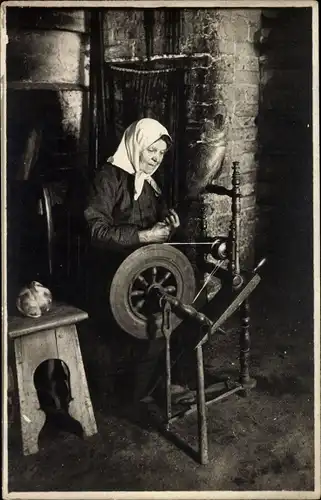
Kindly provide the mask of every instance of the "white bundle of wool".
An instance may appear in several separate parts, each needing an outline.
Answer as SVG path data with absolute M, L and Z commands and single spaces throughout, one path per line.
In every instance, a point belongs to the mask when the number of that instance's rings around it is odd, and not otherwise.
M 22 288 L 18 296 L 16 303 L 17 308 L 24 316 L 32 318 L 37 318 L 41 316 L 44 312 L 48 312 L 50 310 L 52 302 L 52 295 L 49 289 L 45 287 L 40 283 L 36 281 L 32 281 L 28 286 Z

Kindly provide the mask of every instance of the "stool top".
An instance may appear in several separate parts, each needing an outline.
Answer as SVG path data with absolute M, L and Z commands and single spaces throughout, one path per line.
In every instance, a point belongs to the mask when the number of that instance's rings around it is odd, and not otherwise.
M 88 318 L 88 313 L 77 308 L 66 304 L 54 302 L 49 312 L 45 313 L 40 318 L 31 318 L 20 315 L 8 317 L 8 333 L 10 338 L 15 338 L 19 337 L 40 331 L 52 329 L 65 325 L 72 325 Z

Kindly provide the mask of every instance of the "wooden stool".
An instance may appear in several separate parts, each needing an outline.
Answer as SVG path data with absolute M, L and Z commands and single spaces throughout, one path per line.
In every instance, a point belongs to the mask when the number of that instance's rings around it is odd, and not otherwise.
M 14 340 L 15 360 L 18 384 L 23 451 L 24 456 L 38 452 L 38 437 L 45 421 L 45 414 L 40 408 L 36 389 L 34 383 L 34 373 L 38 366 L 43 362 L 49 359 L 58 359 L 62 361 L 68 366 L 70 374 L 71 401 L 69 405 L 69 414 L 82 425 L 85 437 L 97 433 L 97 429 L 85 373 L 75 324 L 88 318 L 88 314 L 80 309 L 63 304 L 54 303 L 51 310 L 39 318 L 33 319 L 20 316 L 8 316 L 8 333 L 10 338 Z

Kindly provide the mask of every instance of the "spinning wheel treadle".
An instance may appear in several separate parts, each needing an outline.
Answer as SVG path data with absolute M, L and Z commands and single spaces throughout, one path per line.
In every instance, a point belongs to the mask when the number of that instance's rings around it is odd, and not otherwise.
M 151 313 L 162 312 L 159 304 L 151 299 L 151 292 L 154 286 L 161 286 L 167 293 L 172 295 L 186 304 L 191 304 L 194 298 L 196 288 L 194 272 L 191 264 L 185 255 L 176 248 L 169 245 L 151 244 L 136 250 L 125 259 L 115 273 L 110 290 L 110 303 L 113 316 L 120 327 L 128 333 L 137 338 L 148 339 L 148 317 Z M 178 326 L 182 319 L 173 314 L 173 329 Z M 162 332 L 157 330 L 156 337 L 162 336 Z

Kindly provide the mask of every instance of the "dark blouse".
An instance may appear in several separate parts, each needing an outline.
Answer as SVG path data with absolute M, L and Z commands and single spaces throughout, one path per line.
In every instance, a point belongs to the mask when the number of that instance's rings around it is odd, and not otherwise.
M 127 250 L 131 250 L 139 245 L 138 231 L 144 229 L 152 227 L 155 223 L 163 219 L 166 211 L 166 205 L 161 196 L 157 197 L 153 189 L 148 182 L 144 183 L 142 192 L 138 200 L 134 200 L 134 176 L 111 164 L 107 163 L 96 176 L 90 190 L 85 216 L 88 225 L 92 247 L 120 252 Z

